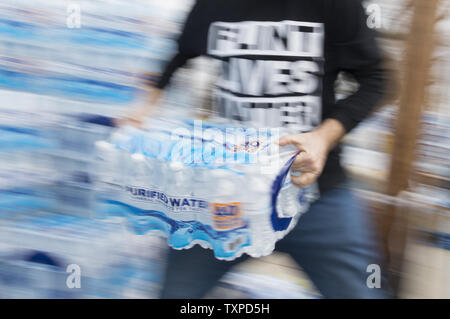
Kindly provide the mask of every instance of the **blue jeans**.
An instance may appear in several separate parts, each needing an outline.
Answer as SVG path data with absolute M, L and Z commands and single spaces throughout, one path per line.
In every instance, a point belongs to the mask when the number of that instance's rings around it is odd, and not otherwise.
M 377 233 L 366 212 L 349 189 L 342 185 L 324 193 L 299 220 L 297 226 L 284 238 L 277 243 L 275 250 L 290 254 L 295 261 L 300 265 L 323 296 L 327 298 L 389 298 L 383 261 L 381 257 Z M 230 268 L 251 257 L 244 256 L 233 261 L 221 261 L 214 258 L 212 252 L 196 246 L 188 250 L 170 250 L 163 286 L 162 298 L 202 298 L 220 279 Z M 369 288 L 366 283 L 368 276 L 372 274 L 366 271 L 369 264 L 378 264 L 381 268 L 381 288 Z

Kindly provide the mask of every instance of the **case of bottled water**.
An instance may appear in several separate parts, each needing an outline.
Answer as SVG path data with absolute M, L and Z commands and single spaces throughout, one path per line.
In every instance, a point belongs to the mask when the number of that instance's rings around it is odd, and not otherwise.
M 218 123 L 186 120 L 164 119 L 151 119 L 143 129 L 125 127 L 118 130 L 107 140 L 97 142 L 97 188 L 100 201 L 97 212 L 99 216 L 118 215 L 125 217 L 134 232 L 140 234 L 157 230 L 166 236 L 169 246 L 176 249 L 186 249 L 198 244 L 205 248 L 211 248 L 218 259 L 232 260 L 245 253 L 254 257 L 266 256 L 274 250 L 276 241 L 284 237 L 295 225 L 300 215 L 308 209 L 310 203 L 317 195 L 315 187 L 298 188 L 291 184 L 289 171 L 298 150 L 290 146 L 281 147 L 276 143 L 284 133 L 278 129 L 253 130 L 249 128 L 223 125 Z

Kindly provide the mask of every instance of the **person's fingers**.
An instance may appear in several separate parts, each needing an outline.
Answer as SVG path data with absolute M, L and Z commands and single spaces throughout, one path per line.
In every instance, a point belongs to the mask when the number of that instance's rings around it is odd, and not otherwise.
M 119 117 L 120 118 L 114 118 L 112 119 L 114 127 L 119 127 L 123 125 L 122 122 L 123 124 L 123 119 Z
M 140 119 L 132 118 L 134 119 L 130 119 L 129 124 L 130 125 L 131 125 L 137 128 L 142 128 L 143 123 L 144 122 Z
M 128 121 L 127 120 L 126 118 L 119 118 L 115 120 L 115 123 L 117 127 L 121 127 L 126 125 Z
M 291 144 L 295 146 L 300 150 L 303 150 L 300 140 L 298 135 L 285 135 L 278 141 L 278 145 L 283 146 L 285 146 Z
M 306 172 L 315 171 L 316 167 L 314 162 L 311 156 L 306 152 L 301 152 L 295 159 L 291 167 L 291 170 L 295 171 Z
M 281 137 L 278 143 L 280 146 L 284 146 L 290 144 L 297 144 L 296 139 L 295 141 L 294 135 L 286 135 L 282 137 Z
M 300 188 L 303 188 L 313 184 L 316 180 L 317 178 L 317 174 L 312 172 L 307 172 L 302 174 L 299 176 L 291 176 L 291 180 L 294 185 Z
M 142 126 L 143 122 L 142 117 L 133 115 L 134 116 L 127 116 L 116 119 L 115 122 L 117 126 L 124 126 L 128 125 L 133 126 L 139 128 Z
M 296 157 L 293 162 L 291 168 L 292 171 L 298 171 L 302 172 L 307 170 L 305 170 L 307 167 L 307 160 L 308 156 L 307 156 L 306 152 L 300 152 Z

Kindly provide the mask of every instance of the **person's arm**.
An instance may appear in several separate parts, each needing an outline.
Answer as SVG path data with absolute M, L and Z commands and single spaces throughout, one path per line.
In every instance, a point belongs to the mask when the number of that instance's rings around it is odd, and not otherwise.
M 116 124 L 120 125 L 129 124 L 135 126 L 140 126 L 145 118 L 151 115 L 157 109 L 157 105 L 165 89 L 170 82 L 173 75 L 177 70 L 185 65 L 188 60 L 199 56 L 199 50 L 198 46 L 205 39 L 201 39 L 202 35 L 199 31 L 201 27 L 202 12 L 205 0 L 197 0 L 187 17 L 180 36 L 177 41 L 178 45 L 178 51 L 166 66 L 164 71 L 155 86 L 146 88 L 145 96 L 139 105 L 126 114 L 120 119 L 116 120 Z
M 120 118 L 115 121 L 117 125 L 121 126 L 126 124 L 138 127 L 141 126 L 144 119 L 150 116 L 157 111 L 157 106 L 160 99 L 164 92 L 164 88 L 169 84 L 171 78 L 175 71 L 184 65 L 190 57 L 181 53 L 177 53 L 167 65 L 162 75 L 155 86 L 146 86 L 144 90 L 144 96 L 140 103 Z
M 336 66 L 339 71 L 352 75 L 359 85 L 358 89 L 355 93 L 344 99 L 337 101 L 333 107 L 333 111 L 325 117 L 335 119 L 342 123 L 347 133 L 349 132 L 368 116 L 379 103 L 385 95 L 387 83 L 387 71 L 383 66 L 383 60 L 381 52 L 375 37 L 375 31 L 371 29 L 367 26 L 367 16 L 360 0 L 333 0 L 334 9 L 332 7 L 333 16 L 331 32 L 332 43 L 331 48 L 335 54 Z
M 326 115 L 322 125 L 309 133 L 289 135 L 281 138 L 279 142 L 281 146 L 292 144 L 297 147 L 300 152 L 292 166 L 292 171 L 301 172 L 300 176 L 291 175 L 292 182 L 299 187 L 303 187 L 313 184 L 321 174 L 325 165 L 329 152 L 337 145 L 344 135 L 350 131 L 360 122 L 375 108 L 382 98 L 385 92 L 386 80 L 386 73 L 381 65 L 382 59 L 375 38 L 374 32 L 366 26 L 366 15 L 360 0 L 332 0 L 329 4 L 335 7 L 329 11 L 334 13 L 335 18 L 330 29 L 329 36 L 333 38 L 333 45 L 330 49 L 336 54 L 337 68 L 341 71 L 347 72 L 354 76 L 359 85 L 359 89 L 352 95 L 335 103 L 333 111 Z

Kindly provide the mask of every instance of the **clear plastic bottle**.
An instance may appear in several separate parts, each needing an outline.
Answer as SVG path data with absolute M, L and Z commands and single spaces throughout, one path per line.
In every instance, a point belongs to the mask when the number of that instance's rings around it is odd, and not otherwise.
M 112 144 L 105 141 L 99 141 L 95 143 L 96 149 L 96 160 L 95 164 L 96 168 L 94 171 L 94 177 L 97 196 L 97 202 L 103 202 L 107 200 L 115 200 L 120 201 L 123 194 L 122 192 L 125 174 L 123 165 L 127 163 L 123 161 L 125 154 L 124 152 L 118 149 Z M 101 217 L 106 218 L 106 215 Z
M 261 174 L 257 165 L 247 165 L 244 178 L 245 182 L 246 195 L 244 205 L 244 214 L 249 219 L 252 238 L 252 245 L 251 249 L 248 253 L 252 256 L 257 257 L 269 254 L 274 248 L 274 232 L 272 228 L 270 219 L 271 209 L 271 189 L 272 181 L 270 176 Z
M 192 202 L 188 199 L 195 199 L 194 188 L 192 184 L 193 171 L 192 168 L 180 162 L 170 162 L 167 164 L 168 178 L 168 182 L 166 185 L 165 192 L 168 197 L 175 199 L 168 210 L 168 214 L 172 219 L 176 219 L 184 221 L 196 221 L 196 215 Z M 187 203 L 183 200 L 188 200 Z
M 192 167 L 193 173 L 192 179 L 193 195 L 197 200 L 201 200 L 207 203 L 213 195 L 214 191 L 210 184 L 211 178 L 210 174 L 211 170 L 209 168 L 202 166 Z M 200 209 L 196 217 L 197 221 L 203 224 L 211 224 L 211 213 L 208 206 L 207 208 Z
M 288 173 L 278 195 L 277 202 L 277 208 L 278 216 L 284 218 L 289 217 L 293 217 L 301 211 L 300 196 L 305 191 L 300 188 L 295 186 L 291 181 L 291 175 Z
M 210 204 L 209 202 L 211 220 L 210 224 L 217 234 L 216 238 L 212 239 L 212 245 L 214 246 L 215 252 L 217 258 L 228 258 L 240 255 L 243 251 L 243 249 L 251 244 L 251 236 L 249 226 L 249 220 L 245 214 L 245 198 L 248 194 L 243 189 L 244 185 L 242 176 L 227 169 L 221 168 L 216 168 L 211 170 L 210 175 L 209 186 L 213 193 L 210 197 Z

